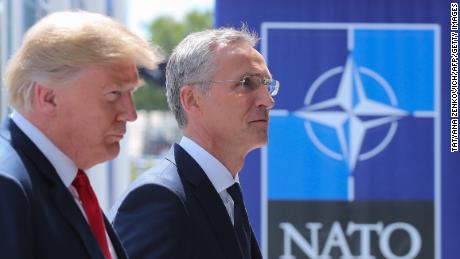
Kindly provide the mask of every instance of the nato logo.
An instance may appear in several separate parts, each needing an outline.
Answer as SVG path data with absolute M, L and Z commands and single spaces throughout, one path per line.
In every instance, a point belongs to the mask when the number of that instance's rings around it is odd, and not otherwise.
M 415 211 L 411 217 L 404 218 L 407 214 L 384 216 L 388 226 L 395 222 L 404 222 L 415 233 L 410 246 L 398 255 L 394 246 L 389 245 L 378 252 L 382 257 L 409 258 L 422 254 L 435 257 L 430 250 L 424 251 L 421 244 L 427 241 L 433 243 L 439 233 L 439 218 L 436 210 L 440 210 L 440 131 L 439 26 L 431 24 L 279 23 L 263 23 L 261 49 L 274 76 L 280 79 L 282 89 L 276 99 L 276 109 L 271 112 L 269 145 L 262 152 L 262 171 L 263 237 L 269 239 L 273 228 L 267 225 L 276 218 L 274 229 L 281 233 L 279 225 L 284 216 L 288 223 L 289 209 L 285 206 L 282 212 L 276 211 L 288 203 L 305 213 L 304 218 L 311 220 L 302 203 L 328 204 L 342 202 L 347 209 L 338 212 L 353 214 L 357 207 L 368 206 L 380 211 L 391 208 L 401 211 L 408 207 Z M 414 216 L 426 212 L 432 220 L 427 229 Z M 352 251 L 341 247 L 339 252 L 342 256 L 363 255 L 363 251 Z M 354 221 L 353 216 L 341 216 L 339 222 Z M 317 247 L 317 255 L 329 256 L 321 248 Z

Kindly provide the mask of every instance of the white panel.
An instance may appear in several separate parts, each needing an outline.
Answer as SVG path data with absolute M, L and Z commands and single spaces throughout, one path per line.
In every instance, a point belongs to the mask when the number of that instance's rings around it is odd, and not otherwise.
M 71 8 L 71 0 L 48 0 L 48 13 L 59 11 L 70 10 Z
M 112 0 L 112 5 L 113 3 L 112 10 L 112 14 L 113 18 L 125 25 L 127 25 L 127 8 L 128 8 L 126 0 Z
M 104 0 L 85 0 L 83 1 L 87 11 L 100 13 L 102 14 L 106 14 L 106 1 Z
M 92 186 L 95 192 L 99 202 L 100 206 L 104 211 L 104 212 L 108 212 L 108 209 L 110 209 L 110 205 L 108 201 L 108 182 L 107 165 L 106 163 L 102 163 L 93 167 L 86 172 L 90 180 Z
M 11 53 L 8 54 L 11 55 L 16 52 L 16 51 L 19 47 L 22 41 L 23 35 L 26 31 L 23 31 L 23 16 L 24 14 L 23 9 L 24 1 L 22 0 L 20 1 L 9 1 L 11 5 L 11 13 L 9 22 L 11 23 L 11 27 L 12 31 L 9 31 L 13 34 L 8 36 L 12 37 L 12 46 Z
M 129 162 L 130 162 L 128 148 L 128 140 L 131 138 L 128 131 L 121 143 L 121 148 L 120 153 L 116 159 L 112 163 L 113 172 L 112 173 L 112 189 L 111 193 L 112 197 L 108 200 L 111 202 L 110 206 L 125 192 L 129 185 L 131 181 L 131 176 Z
M 23 27 L 23 12 L 24 0 L 4 0 L 3 3 L 2 28 L 2 71 L 3 71 L 9 59 L 15 52 L 19 47 L 22 41 L 23 35 L 24 34 Z M 1 102 L 1 110 L 2 120 L 7 115 L 8 111 L 8 106 L 5 87 L 3 87 L 3 80 L 2 79 Z

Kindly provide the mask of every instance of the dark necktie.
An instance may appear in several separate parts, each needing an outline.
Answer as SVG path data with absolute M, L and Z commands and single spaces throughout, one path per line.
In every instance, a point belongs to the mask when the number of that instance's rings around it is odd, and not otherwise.
M 227 188 L 227 191 L 231 196 L 234 202 L 234 229 L 236 233 L 241 250 L 243 254 L 243 258 L 247 259 L 251 258 L 251 249 L 250 236 L 251 234 L 249 222 L 245 206 L 244 205 L 242 193 L 239 184 L 235 182 L 231 187 Z
M 105 225 L 100 207 L 98 203 L 97 198 L 91 186 L 88 178 L 84 172 L 79 168 L 77 175 L 72 184 L 76 189 L 77 191 L 90 226 L 93 233 L 96 238 L 103 253 L 106 259 L 111 259 L 111 255 L 109 251 L 108 244 L 105 231 Z

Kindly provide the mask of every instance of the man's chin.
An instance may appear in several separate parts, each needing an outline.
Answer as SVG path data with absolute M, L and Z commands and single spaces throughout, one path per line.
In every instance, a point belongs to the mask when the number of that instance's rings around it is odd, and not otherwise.
M 113 142 L 115 143 L 111 143 L 107 148 L 108 157 L 110 157 L 106 160 L 111 160 L 115 158 L 116 158 L 120 151 L 120 146 L 119 142 Z
M 265 137 L 259 137 L 258 141 L 256 143 L 255 141 L 252 147 L 251 150 L 263 147 L 267 145 L 268 141 L 268 137 L 267 136 Z

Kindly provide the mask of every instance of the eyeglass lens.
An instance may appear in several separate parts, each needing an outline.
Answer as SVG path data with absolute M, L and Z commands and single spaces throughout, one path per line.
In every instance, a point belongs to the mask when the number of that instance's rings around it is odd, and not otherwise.
M 247 90 L 252 91 L 258 89 L 258 88 L 261 84 L 265 85 L 269 93 L 273 95 L 275 90 L 276 90 L 276 80 L 272 79 L 263 79 L 257 76 L 245 76 L 241 81 L 242 84 Z

